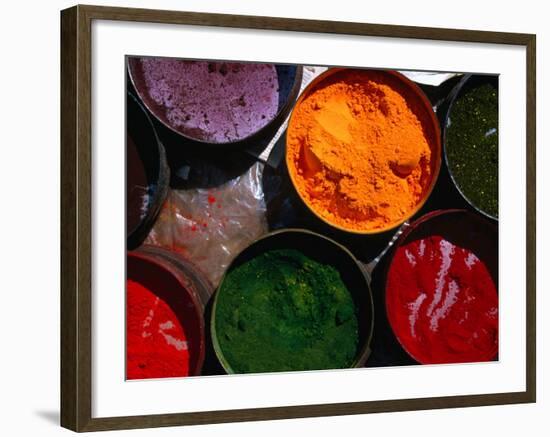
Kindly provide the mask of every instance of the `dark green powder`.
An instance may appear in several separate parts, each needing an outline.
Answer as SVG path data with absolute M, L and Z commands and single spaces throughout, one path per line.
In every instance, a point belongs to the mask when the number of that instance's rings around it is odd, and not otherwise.
M 358 324 L 355 305 L 351 295 L 334 267 L 320 263 L 295 250 L 287 249 L 266 252 L 235 268 L 227 274 L 218 295 L 215 312 L 215 329 L 221 351 L 235 373 L 290 371 L 343 368 L 350 367 L 356 357 L 358 346 Z
M 450 170 L 457 184 L 464 195 L 472 204 L 493 217 L 498 217 L 498 91 L 489 84 L 483 84 L 466 92 L 455 101 L 452 107 L 450 115 L 450 125 L 447 129 L 447 139 L 446 150 Z

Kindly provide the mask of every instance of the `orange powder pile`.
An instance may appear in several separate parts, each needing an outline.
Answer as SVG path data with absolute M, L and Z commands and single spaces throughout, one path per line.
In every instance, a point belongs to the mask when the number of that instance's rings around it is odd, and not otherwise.
M 287 164 L 295 186 L 303 199 L 318 215 L 331 224 L 347 230 L 362 232 L 374 232 L 388 229 L 404 221 L 423 199 L 430 186 L 435 169 L 433 162 L 436 136 L 429 117 L 419 98 L 395 78 L 386 73 L 366 70 L 343 70 L 321 80 L 303 99 L 295 109 L 289 124 L 287 140 Z

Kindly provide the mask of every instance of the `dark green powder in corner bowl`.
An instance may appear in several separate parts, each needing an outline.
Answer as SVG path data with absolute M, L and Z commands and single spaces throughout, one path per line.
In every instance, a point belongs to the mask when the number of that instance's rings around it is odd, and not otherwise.
M 234 373 L 249 373 L 330 369 L 351 367 L 357 354 L 359 337 L 356 306 L 339 273 L 334 267 L 320 263 L 295 250 L 281 249 L 263 253 L 231 270 L 226 276 L 219 291 L 215 311 L 215 330 L 221 352 Z
M 492 217 L 498 218 L 498 90 L 489 83 L 485 83 L 470 89 L 458 97 L 452 106 L 450 114 L 450 123 L 447 127 L 446 136 L 446 149 L 448 165 L 457 186 L 470 203 Z

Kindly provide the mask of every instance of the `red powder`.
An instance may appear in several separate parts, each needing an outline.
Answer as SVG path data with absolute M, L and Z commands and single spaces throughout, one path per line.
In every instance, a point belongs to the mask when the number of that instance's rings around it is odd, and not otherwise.
M 398 339 L 411 356 L 421 363 L 448 363 L 488 361 L 494 359 L 498 351 L 498 297 L 495 284 L 485 264 L 470 250 L 459 247 L 439 236 L 414 240 L 398 248 L 389 270 L 386 288 L 386 303 L 389 321 Z
M 216 202 L 216 198 L 214 196 L 210 195 L 208 197 L 208 201 L 211 205 L 212 204 Z
M 127 279 L 127 357 L 126 370 L 128 379 L 137 379 L 187 376 L 189 372 L 189 355 L 187 338 L 182 325 L 173 311 L 168 304 L 140 283 Z

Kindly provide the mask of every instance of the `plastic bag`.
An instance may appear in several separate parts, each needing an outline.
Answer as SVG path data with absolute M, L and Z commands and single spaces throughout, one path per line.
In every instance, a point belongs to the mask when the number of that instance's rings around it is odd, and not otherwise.
M 165 247 L 182 255 L 191 261 L 205 274 L 216 288 L 223 274 L 233 258 L 243 249 L 267 231 L 266 209 L 262 187 L 263 164 L 256 162 L 246 172 L 217 186 L 212 186 L 212 174 L 208 175 L 210 184 L 208 188 L 201 187 L 182 189 L 171 189 L 154 226 L 144 243 Z

